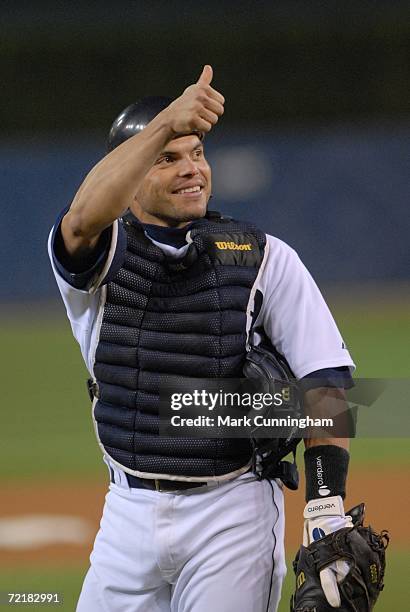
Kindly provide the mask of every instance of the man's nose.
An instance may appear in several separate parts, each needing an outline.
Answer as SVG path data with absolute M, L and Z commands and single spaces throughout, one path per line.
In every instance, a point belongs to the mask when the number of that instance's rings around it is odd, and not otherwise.
M 180 160 L 179 169 L 178 175 L 182 176 L 191 175 L 195 175 L 199 173 L 199 170 L 196 163 L 191 159 L 188 157 Z

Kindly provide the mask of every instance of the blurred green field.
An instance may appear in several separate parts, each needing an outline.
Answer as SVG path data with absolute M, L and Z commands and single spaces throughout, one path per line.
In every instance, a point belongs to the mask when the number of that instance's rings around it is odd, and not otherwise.
M 0 591 L 13 592 L 58 592 L 62 595 L 63 601 L 62 605 L 55 606 L 51 609 L 61 612 L 73 612 L 81 587 L 83 577 L 87 567 L 75 568 L 33 570 L 31 567 L 19 569 L 18 573 L 11 571 L 2 571 L 0 577 Z M 376 607 L 377 612 L 403 612 L 408 609 L 402 604 L 409 601 L 410 590 L 409 583 L 405 577 L 409 559 L 409 554 L 395 552 L 388 555 L 388 567 L 386 573 L 386 586 Z M 293 582 L 291 560 L 287 559 L 288 573 L 282 593 L 282 597 L 278 612 L 288 612 L 290 598 L 293 588 Z M 44 610 L 45 606 L 30 605 L 30 610 Z
M 91 418 L 91 407 L 85 384 L 87 373 L 82 361 L 78 345 L 73 338 L 62 307 L 61 315 L 39 316 L 24 321 L 7 313 L 0 324 L 2 343 L 2 370 L 6 383 L 3 387 L 3 407 L 1 419 L 2 437 L 0 460 L 5 467 L 2 479 L 21 483 L 57 478 L 105 479 L 106 472 L 95 439 Z M 410 334 L 410 310 L 397 303 L 386 308 L 375 311 L 362 305 L 357 308 L 335 307 L 336 319 L 357 365 L 357 377 L 409 378 L 410 368 L 408 350 Z M 65 603 L 57 609 L 71 612 L 74 608 L 86 567 L 70 567 L 61 569 L 21 568 L 0 572 L 0 590 L 63 591 Z M 390 439 L 361 439 L 353 441 L 351 467 L 360 466 L 374 470 L 394 462 L 410 467 L 409 439 L 405 438 Z M 410 561 L 410 553 L 393 550 L 390 551 L 386 590 L 376 610 L 389 612 L 404 610 L 403 603 L 408 601 L 407 571 Z M 279 612 L 287 612 L 293 581 L 290 562 Z

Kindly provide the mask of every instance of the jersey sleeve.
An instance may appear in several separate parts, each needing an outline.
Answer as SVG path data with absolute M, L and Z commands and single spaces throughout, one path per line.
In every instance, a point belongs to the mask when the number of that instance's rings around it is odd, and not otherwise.
M 113 225 L 105 231 L 105 235 L 101 240 L 101 245 L 88 261 L 83 261 L 81 267 L 74 265 L 65 251 L 60 229 L 62 219 L 68 208 L 62 211 L 50 232 L 48 240 L 48 253 L 53 271 L 66 311 L 75 338 L 79 343 L 84 361 L 91 374 L 93 366 L 93 355 L 96 339 L 96 328 L 95 324 L 101 305 L 101 287 L 113 278 L 123 263 L 126 247 L 126 237 L 124 228 L 119 220 L 115 221 Z
M 121 266 L 125 254 L 126 238 L 122 223 L 118 220 L 103 231 L 95 248 L 90 255 L 84 258 L 79 262 L 74 260 L 66 250 L 61 232 L 61 222 L 69 208 L 65 208 L 60 214 L 51 231 L 49 243 L 49 254 L 57 274 L 72 287 L 80 290 L 95 291 L 115 274 Z
M 349 368 L 348 378 L 355 366 L 329 309 L 321 293 L 309 272 L 291 247 L 282 241 L 271 236 L 267 236 L 268 253 L 265 264 L 256 282 L 256 288 L 261 291 L 263 298 L 261 309 L 255 322 L 255 327 L 263 326 L 265 332 L 277 350 L 286 358 L 296 377 L 300 379 L 314 373 L 318 374 L 324 370 L 343 368 L 342 372 Z

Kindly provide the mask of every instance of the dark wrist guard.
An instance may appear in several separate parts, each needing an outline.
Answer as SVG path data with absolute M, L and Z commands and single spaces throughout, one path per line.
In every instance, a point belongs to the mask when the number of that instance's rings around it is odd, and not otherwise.
M 305 465 L 306 485 L 306 503 L 312 499 L 317 499 L 340 495 L 344 500 L 346 493 L 346 482 L 349 460 L 349 453 L 343 448 L 333 445 L 323 445 L 311 447 L 304 452 Z

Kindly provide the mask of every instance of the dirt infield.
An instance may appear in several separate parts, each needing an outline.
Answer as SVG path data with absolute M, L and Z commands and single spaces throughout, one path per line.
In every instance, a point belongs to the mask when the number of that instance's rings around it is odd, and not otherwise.
M 0 510 L 0 566 L 9 568 L 15 565 L 64 565 L 68 563 L 87 563 L 94 536 L 98 529 L 106 488 L 105 483 L 87 484 L 80 482 L 63 484 L 47 483 L 14 487 L 6 484 L 2 489 L 2 500 Z M 349 478 L 348 496 L 345 503 L 346 509 L 361 501 L 365 501 L 367 508 L 367 522 L 378 530 L 388 528 L 391 535 L 391 546 L 397 549 L 410 550 L 410 526 L 406 512 L 410 501 L 410 475 L 408 470 L 378 473 L 356 470 Z M 293 553 L 300 544 L 301 538 L 304 483 L 302 482 L 298 492 L 286 492 L 286 550 Z M 48 528 L 48 540 L 41 542 L 41 537 L 35 538 L 33 531 L 42 519 L 45 526 L 54 524 L 54 528 L 62 530 L 53 542 Z M 18 521 L 14 528 L 20 539 L 19 546 L 12 546 L 12 535 L 7 546 L 4 536 L 2 542 L 1 531 L 7 534 L 7 524 L 13 525 L 13 521 Z M 69 532 L 70 526 L 64 533 L 64 520 L 70 525 L 84 523 L 84 537 L 70 540 Z M 25 545 L 23 537 L 27 537 L 27 545 Z

